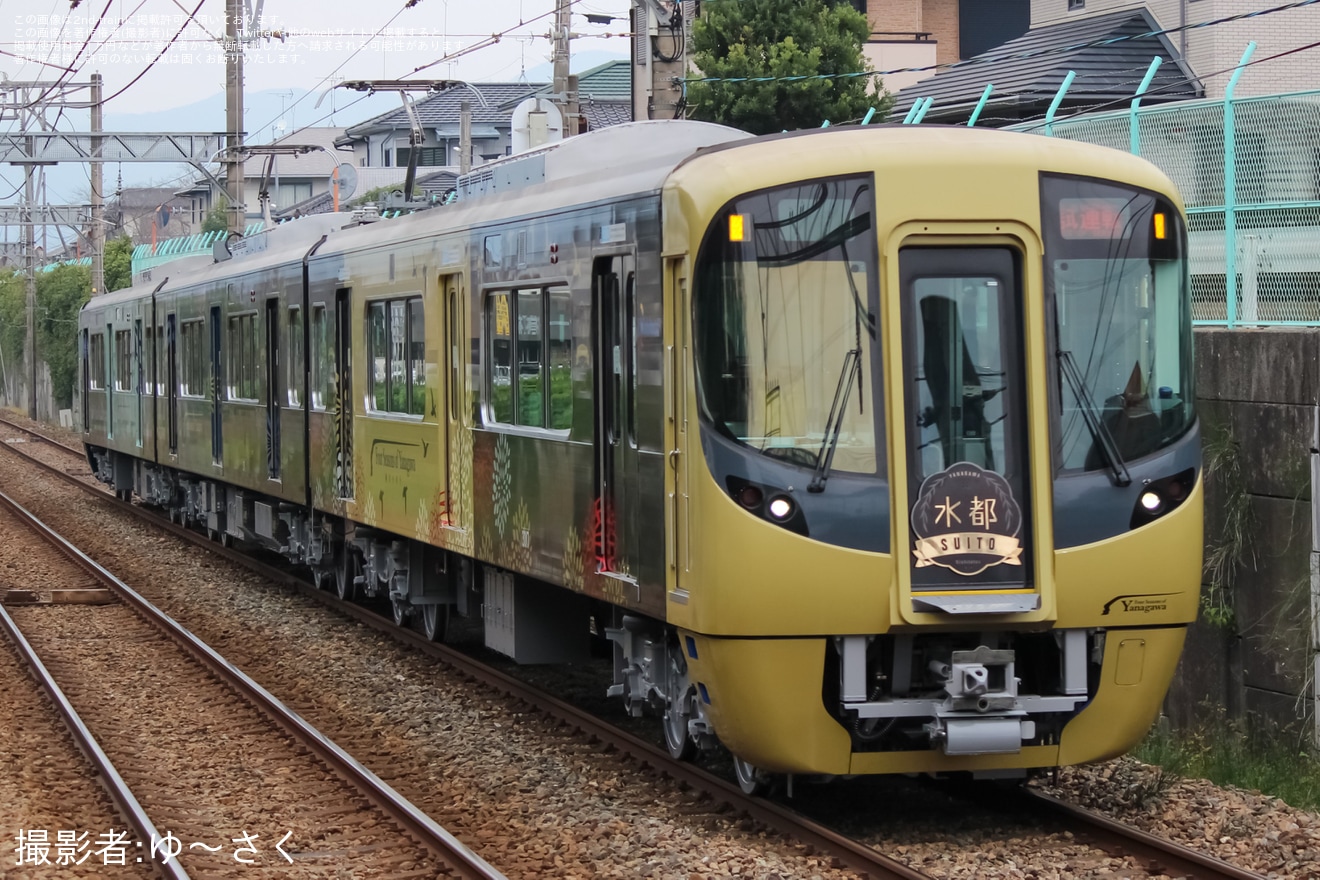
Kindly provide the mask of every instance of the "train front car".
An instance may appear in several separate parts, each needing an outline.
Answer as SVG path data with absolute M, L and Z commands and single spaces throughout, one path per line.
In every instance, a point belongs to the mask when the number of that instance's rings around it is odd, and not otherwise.
M 1198 605 L 1202 547 L 1200 444 L 1194 406 L 1185 225 L 1174 187 L 1154 166 L 1116 151 L 1028 135 L 968 129 L 838 129 L 734 144 L 697 156 L 674 171 L 663 194 L 670 273 L 670 366 L 667 614 L 683 657 L 670 659 L 668 730 L 674 752 L 714 734 L 731 750 L 742 786 L 759 789 L 776 775 L 967 771 L 988 774 L 1104 759 L 1134 746 L 1156 716 Z

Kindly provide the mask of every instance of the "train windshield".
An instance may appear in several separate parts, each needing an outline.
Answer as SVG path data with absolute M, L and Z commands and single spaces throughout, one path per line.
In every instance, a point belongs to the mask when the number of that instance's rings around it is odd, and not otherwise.
M 878 302 L 872 183 L 870 175 L 799 183 L 741 197 L 726 207 L 708 232 L 698 264 L 694 304 L 695 351 L 702 413 L 722 434 L 765 455 L 809 469 L 821 463 L 835 473 L 876 474 L 883 465 L 878 385 Z
M 1044 230 L 1046 289 L 1049 293 L 1057 348 L 1054 404 L 1057 417 L 1054 449 L 1063 470 L 1098 470 L 1153 453 L 1183 434 L 1195 419 L 1186 236 L 1179 212 L 1169 201 L 1147 192 L 1089 179 L 1042 176 L 1042 219 Z

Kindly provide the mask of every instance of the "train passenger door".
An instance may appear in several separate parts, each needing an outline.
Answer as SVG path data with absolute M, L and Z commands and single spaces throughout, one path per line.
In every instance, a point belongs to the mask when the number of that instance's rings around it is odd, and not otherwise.
M 175 314 L 169 313 L 166 319 L 166 347 L 167 415 L 167 425 L 168 447 L 171 455 L 178 455 L 178 376 L 177 339 L 177 319 Z
M 85 327 L 80 334 L 79 340 L 81 371 L 81 399 L 82 429 L 84 433 L 90 433 L 91 427 L 89 421 L 90 417 L 89 396 L 90 389 L 89 354 L 89 331 Z
M 336 477 L 339 498 L 352 499 L 354 495 L 353 462 L 353 440 L 352 357 L 352 330 L 351 289 L 341 288 L 336 291 L 335 346 L 337 373 L 335 377 L 335 397 Z
M 266 449 L 268 480 L 279 480 L 281 473 L 281 456 L 280 423 L 282 360 L 279 342 L 279 322 L 280 318 L 279 299 L 267 298 L 265 311 L 266 333 L 266 402 Z
M 136 373 L 133 377 L 137 401 L 136 438 L 136 444 L 139 448 L 143 446 L 144 438 L 144 403 L 143 399 L 145 388 L 146 376 L 143 339 L 143 323 L 140 317 L 134 321 L 134 363 L 136 367 Z
M 631 448 L 627 430 L 632 423 L 632 354 L 630 341 L 632 322 L 628 307 L 633 273 L 632 255 L 598 257 L 593 264 L 592 302 L 593 370 L 595 474 L 595 548 L 598 571 L 630 576 L 635 554 L 635 513 L 628 501 L 636 481 L 636 450 Z
M 468 479 L 471 479 L 471 457 L 470 430 L 465 423 L 471 408 L 467 387 L 466 351 L 469 347 L 465 320 L 466 304 L 462 274 L 442 276 L 440 285 L 444 304 L 444 334 L 448 366 L 447 377 L 444 385 L 446 406 L 444 439 L 445 483 L 444 489 L 448 507 L 444 523 L 449 528 L 465 531 L 471 526 L 471 512 L 466 505 L 463 467 L 464 455 L 468 457 Z
M 221 310 L 219 306 L 212 306 L 210 311 L 211 363 L 211 399 L 212 405 L 211 426 L 212 454 L 214 464 L 221 465 L 223 461 L 222 412 L 221 404 L 223 397 L 222 389 L 224 384 L 222 350 Z
M 106 405 L 106 440 L 114 440 L 114 396 L 116 375 L 117 355 L 115 343 L 115 334 L 113 325 L 108 323 L 105 330 L 104 359 L 104 366 Z
M 903 323 L 907 457 L 911 590 L 915 610 L 959 613 L 1032 611 L 1040 600 L 1034 588 L 1033 553 L 1020 258 L 1010 247 L 981 247 L 904 247 L 899 255 Z

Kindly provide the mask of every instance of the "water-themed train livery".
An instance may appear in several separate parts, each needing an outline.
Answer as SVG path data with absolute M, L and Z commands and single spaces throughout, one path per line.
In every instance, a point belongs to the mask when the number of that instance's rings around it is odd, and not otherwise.
M 674 755 L 723 743 L 745 788 L 757 791 L 783 775 L 966 771 L 987 776 L 1100 759 L 1132 747 L 1156 716 L 1200 598 L 1202 498 L 1199 432 L 1194 406 L 1186 224 L 1174 186 L 1152 164 L 1114 150 L 1033 135 L 928 126 L 841 127 L 760 138 L 697 122 L 643 122 L 602 130 L 484 166 L 461 180 L 453 203 L 390 220 L 345 214 L 311 216 L 235 242 L 215 255 L 163 265 L 126 290 L 94 298 L 81 313 L 81 406 L 89 460 L 100 478 L 214 534 L 276 549 L 343 594 L 389 597 L 397 618 L 442 639 L 452 615 L 480 616 L 487 645 L 525 663 L 582 657 L 595 634 L 614 642 L 616 694 L 633 713 L 656 713 Z

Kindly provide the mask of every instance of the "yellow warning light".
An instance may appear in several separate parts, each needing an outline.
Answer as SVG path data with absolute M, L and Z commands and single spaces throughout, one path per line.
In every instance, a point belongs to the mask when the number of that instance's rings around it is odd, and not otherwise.
M 1157 211 L 1154 215 L 1154 238 L 1161 240 L 1166 239 L 1166 214 Z
M 742 242 L 747 240 L 745 220 L 745 216 L 740 214 L 733 214 L 729 216 L 729 241 L 734 242 Z

